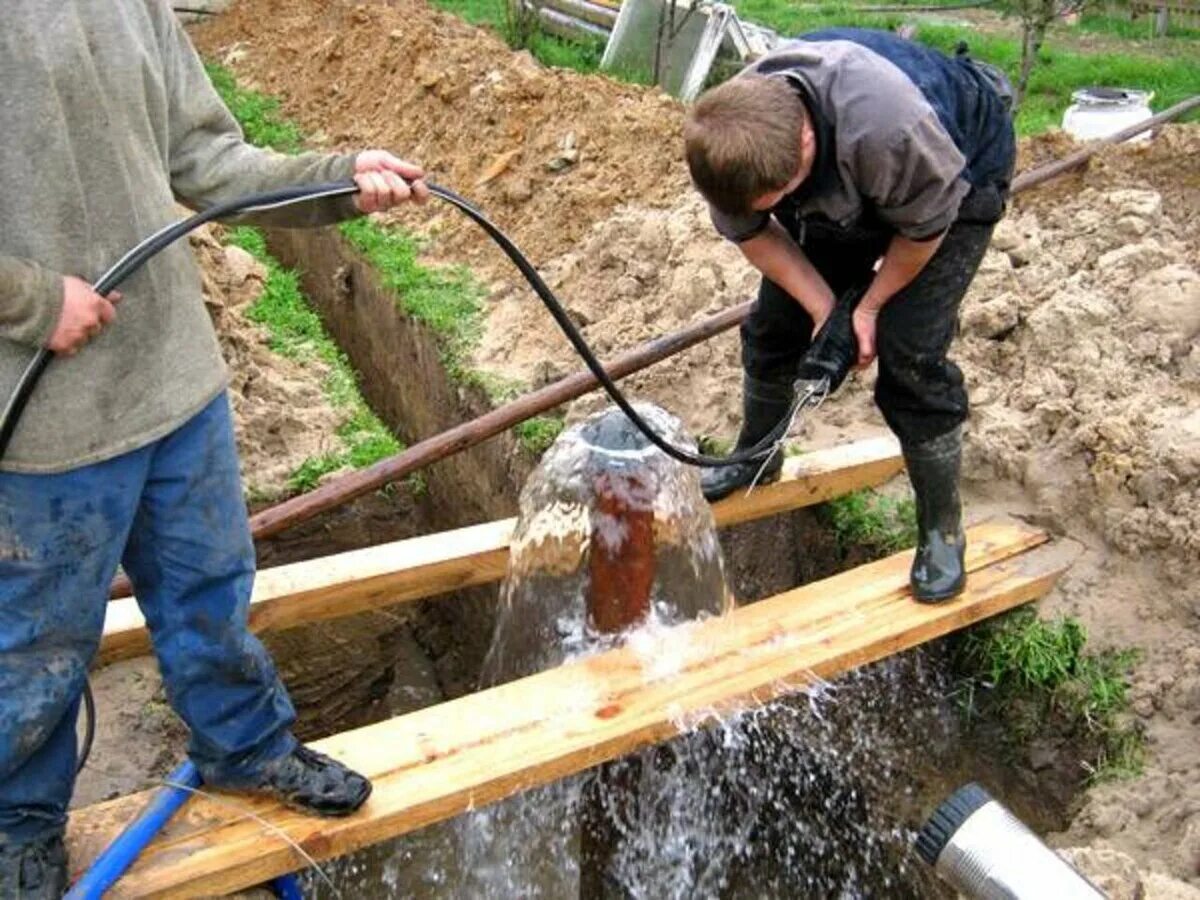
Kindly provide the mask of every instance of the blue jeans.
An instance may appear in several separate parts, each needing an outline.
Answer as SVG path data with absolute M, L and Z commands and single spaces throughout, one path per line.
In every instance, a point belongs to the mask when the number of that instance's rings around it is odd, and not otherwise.
M 173 433 L 148 446 L 107 461 L 60 474 L 28 475 L 0 472 L 0 844 L 24 842 L 62 828 L 74 782 L 77 752 L 75 726 L 83 683 L 102 631 L 110 581 L 120 561 L 129 575 L 148 624 L 170 702 L 191 729 L 189 753 L 208 784 L 249 784 L 266 763 L 292 752 L 294 709 L 263 646 L 247 631 L 247 613 L 255 566 L 227 397 L 222 395 Z

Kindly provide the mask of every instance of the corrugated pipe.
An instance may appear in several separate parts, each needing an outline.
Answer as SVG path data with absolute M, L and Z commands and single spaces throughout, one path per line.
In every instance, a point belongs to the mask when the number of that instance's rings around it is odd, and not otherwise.
M 1047 846 L 1008 810 L 975 782 L 959 789 L 935 811 L 919 833 L 915 844 L 918 854 L 945 881 L 964 896 L 973 900 L 1105 900 L 1105 895 Z

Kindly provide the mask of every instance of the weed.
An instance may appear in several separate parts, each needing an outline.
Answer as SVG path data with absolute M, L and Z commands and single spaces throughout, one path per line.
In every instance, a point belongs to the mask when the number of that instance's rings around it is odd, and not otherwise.
M 1004 719 L 1015 742 L 1027 741 L 1043 731 L 1051 718 L 1062 722 L 1067 730 L 1088 738 L 1095 746 L 1096 758 L 1088 764 L 1094 780 L 1138 774 L 1143 760 L 1142 732 L 1127 722 L 1129 675 L 1139 655 L 1135 650 L 1086 653 L 1086 631 L 1078 621 L 1069 617 L 1041 620 L 1031 608 L 1021 608 L 966 632 L 955 641 L 954 664 L 959 680 L 959 702 L 969 719 L 991 712 Z
M 893 499 L 872 490 L 864 490 L 830 500 L 820 507 L 821 514 L 832 528 L 841 554 L 845 556 L 852 547 L 865 547 L 874 555 L 886 555 L 915 545 L 917 537 L 915 506 L 911 499 Z
M 732 451 L 735 443 L 730 439 L 709 435 L 701 435 L 697 441 L 697 447 L 699 452 L 704 455 L 723 457 L 729 455 Z
M 564 427 L 564 421 L 561 417 L 543 416 L 536 416 L 514 426 L 513 430 L 522 447 L 532 454 L 539 456 L 549 448 L 562 431 Z

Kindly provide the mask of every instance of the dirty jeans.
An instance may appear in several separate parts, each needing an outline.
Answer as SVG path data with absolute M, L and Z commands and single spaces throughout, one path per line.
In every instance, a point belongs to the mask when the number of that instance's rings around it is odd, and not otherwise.
M 875 402 L 890 427 L 904 445 L 921 443 L 946 433 L 967 419 L 968 399 L 960 369 L 946 357 L 957 327 L 959 305 L 984 256 L 995 224 L 961 221 L 953 224 L 935 255 L 913 281 L 890 300 L 878 315 L 876 341 L 879 371 L 875 387 Z M 743 369 L 761 382 L 791 381 L 809 344 L 813 324 L 810 316 L 786 291 L 764 277 L 755 305 L 741 328 Z M 803 251 L 838 296 L 852 287 L 865 287 L 874 276 L 873 265 L 886 249 L 889 236 L 877 233 L 851 236 L 806 226 L 801 242 Z
M 266 762 L 290 753 L 296 743 L 289 730 L 295 712 L 266 651 L 245 627 L 255 561 L 240 484 L 228 399 L 223 394 L 173 433 L 148 446 L 107 461 L 60 474 L 30 475 L 0 472 L 0 845 L 22 843 L 63 827 L 74 782 L 77 752 L 75 725 L 86 672 L 101 635 L 110 581 L 120 561 L 129 575 L 150 630 L 170 703 L 191 729 L 189 754 L 209 784 L 233 784 L 249 782 Z

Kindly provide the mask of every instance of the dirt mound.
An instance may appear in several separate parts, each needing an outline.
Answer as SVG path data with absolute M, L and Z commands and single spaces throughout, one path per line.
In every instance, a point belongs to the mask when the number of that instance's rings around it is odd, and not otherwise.
M 1080 517 L 1121 551 L 1169 550 L 1181 559 L 1200 560 L 1200 314 L 1200 275 L 1196 270 L 1196 234 L 1174 218 L 1175 206 L 1155 190 L 1113 187 L 1108 178 L 1096 176 L 1091 185 L 1057 202 L 1028 203 L 1002 223 L 962 311 L 963 335 L 958 352 L 973 390 L 974 408 L 971 427 L 972 471 L 993 473 L 1025 485 L 1048 514 L 1062 526 Z
M 680 104 L 662 92 L 542 66 L 526 53 L 513 54 L 500 39 L 416 0 L 369 6 L 325 0 L 268 0 L 235 3 L 227 13 L 194 31 L 201 51 L 231 63 L 248 84 L 283 98 L 285 112 L 320 141 L 341 147 L 385 146 L 424 165 L 435 180 L 472 197 L 538 264 L 573 247 L 588 228 L 622 203 L 636 202 L 654 206 L 674 203 L 688 183 L 682 156 Z M 480 271 L 491 265 L 508 266 L 476 228 L 446 206 L 400 214 L 404 220 L 437 237 L 436 253 L 457 262 L 469 261 Z
M 218 335 L 231 378 L 230 393 L 245 490 L 252 500 L 274 499 L 290 493 L 288 479 L 304 461 L 336 449 L 336 431 L 347 415 L 332 408 L 321 389 L 329 369 L 317 359 L 302 364 L 271 351 L 266 331 L 246 318 L 245 309 L 260 297 L 266 272 L 250 254 L 235 246 L 222 245 L 214 230 L 206 228 L 194 233 L 190 242 L 201 267 L 204 297 Z

